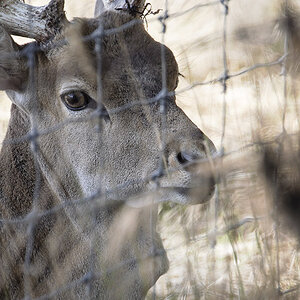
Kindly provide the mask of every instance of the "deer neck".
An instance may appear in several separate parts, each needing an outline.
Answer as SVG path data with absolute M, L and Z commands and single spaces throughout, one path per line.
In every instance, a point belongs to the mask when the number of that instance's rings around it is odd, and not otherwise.
M 0 216 L 4 218 L 14 218 L 26 215 L 32 211 L 33 207 L 34 190 L 37 183 L 37 179 L 33 153 L 31 149 L 30 142 L 26 137 L 30 132 L 31 128 L 29 117 L 21 110 L 16 105 L 12 104 L 10 121 L 0 154 Z M 38 200 L 35 207 L 41 212 L 48 210 L 64 202 L 65 195 L 61 196 L 59 191 L 65 189 L 58 189 L 57 186 L 53 189 L 53 184 L 48 180 L 49 175 L 47 171 L 43 170 L 39 170 L 39 183 Z M 65 213 L 77 231 L 82 231 L 79 225 L 70 216 L 70 209 L 73 213 L 73 208 L 67 207 Z M 25 140 L 20 142 L 23 138 Z
M 31 210 L 35 180 L 35 174 L 33 157 L 30 148 L 28 141 L 20 142 L 15 141 L 29 132 L 30 125 L 28 117 L 19 109 L 13 104 L 11 110 L 11 115 L 7 132 L 0 154 L 0 194 L 1 206 L 4 205 L 5 209 L 1 212 L 8 217 L 16 217 L 27 213 Z

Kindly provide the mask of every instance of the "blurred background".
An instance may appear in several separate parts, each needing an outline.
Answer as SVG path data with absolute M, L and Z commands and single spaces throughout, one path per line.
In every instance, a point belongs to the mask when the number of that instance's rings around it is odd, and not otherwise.
M 271 192 L 266 184 L 261 170 L 262 166 L 261 145 L 276 141 L 286 134 L 296 141 L 299 128 L 299 88 L 298 67 L 300 59 L 297 47 L 297 32 L 300 40 L 300 14 L 298 24 L 292 24 L 298 31 L 292 36 L 284 30 L 291 27 L 286 21 L 286 0 L 234 0 L 227 2 L 207 0 L 169 0 L 166 6 L 165 0 L 149 0 L 154 11 L 161 9 L 159 15 L 147 15 L 145 25 L 150 34 L 158 41 L 164 40 L 176 57 L 181 75 L 177 92 L 177 103 L 197 126 L 214 142 L 220 152 L 224 148 L 223 168 L 217 193 L 209 204 L 190 207 L 163 204 L 160 209 L 159 227 L 170 262 L 170 271 L 160 278 L 155 287 L 147 294 L 150 300 L 154 293 L 160 299 L 299 299 L 299 245 L 295 234 L 285 226 L 285 222 L 278 219 Z M 68 20 L 74 17 L 93 17 L 94 1 L 65 0 Z M 5 94 L 0 92 L 0 141 L 4 136 L 9 117 L 10 103 Z M 158 19 L 167 9 L 169 17 L 166 21 L 166 35 L 162 37 L 162 25 Z M 227 66 L 229 76 L 224 94 L 224 83 L 221 79 Z M 49 1 L 25 1 L 34 5 L 44 5 Z M 298 3 L 289 1 L 295 12 L 300 8 Z M 228 5 L 228 14 L 224 23 L 225 9 L 224 3 Z M 15 39 L 21 43 L 25 40 Z

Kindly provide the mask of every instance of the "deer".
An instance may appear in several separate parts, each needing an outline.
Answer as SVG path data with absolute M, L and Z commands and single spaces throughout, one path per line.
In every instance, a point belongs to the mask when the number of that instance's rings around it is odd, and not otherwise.
M 159 203 L 168 201 L 181 204 L 199 204 L 209 201 L 216 187 L 211 162 L 216 150 L 213 143 L 186 115 L 175 103 L 179 72 L 177 63 L 171 50 L 153 39 L 146 31 L 142 19 L 146 0 L 97 0 L 94 18 L 76 18 L 71 21 L 67 20 L 64 10 L 64 0 L 51 0 L 48 5 L 40 7 L 30 5 L 18 0 L 1 0 L 0 5 L 0 90 L 5 91 L 12 103 L 9 124 L 0 155 L 0 299 L 79 299 L 86 297 L 93 299 L 144 299 L 148 291 L 168 269 L 169 263 L 161 238 L 156 228 Z M 24 45 L 18 45 L 10 35 L 22 36 L 35 40 Z

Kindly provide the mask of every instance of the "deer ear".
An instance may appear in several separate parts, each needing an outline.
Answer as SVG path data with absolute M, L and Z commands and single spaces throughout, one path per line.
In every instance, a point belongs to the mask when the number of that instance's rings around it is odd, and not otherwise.
M 21 90 L 23 85 L 24 79 L 24 74 L 22 66 L 22 61 L 15 55 L 19 49 L 17 44 L 13 40 L 10 35 L 6 32 L 4 28 L 0 26 L 0 90 L 13 90 L 17 91 Z
M 97 0 L 96 3 L 94 13 L 94 17 L 98 17 L 104 10 L 105 12 L 105 9 L 104 4 L 102 0 Z
M 94 16 L 97 17 L 102 13 L 105 11 L 110 10 L 123 9 L 125 10 L 131 8 L 129 7 L 133 7 L 136 9 L 134 10 L 142 11 L 145 4 L 145 0 L 97 0 L 95 8 Z

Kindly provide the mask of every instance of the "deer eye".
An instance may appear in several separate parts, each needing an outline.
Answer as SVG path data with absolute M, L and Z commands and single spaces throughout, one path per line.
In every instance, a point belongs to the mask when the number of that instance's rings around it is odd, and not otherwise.
M 68 109 L 75 111 L 78 111 L 83 109 L 87 107 L 90 101 L 90 97 L 85 93 L 81 91 L 69 91 L 69 92 L 62 94 L 61 97 L 62 100 Z

